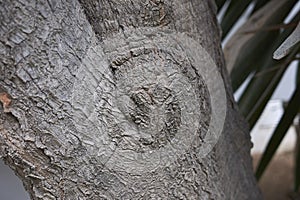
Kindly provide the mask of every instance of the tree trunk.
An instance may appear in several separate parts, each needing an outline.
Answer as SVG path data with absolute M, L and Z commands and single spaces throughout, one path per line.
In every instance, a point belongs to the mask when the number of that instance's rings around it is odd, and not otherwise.
M 249 153 L 251 145 L 247 127 L 237 112 L 228 81 L 221 49 L 219 28 L 216 20 L 214 3 L 210 1 L 180 0 L 167 1 L 161 0 L 144 0 L 120 1 L 116 0 L 64 1 L 51 0 L 45 1 L 16 1 L 0 1 L 1 18 L 0 33 L 0 99 L 2 103 L 0 113 L 0 155 L 22 180 L 32 199 L 235 199 L 260 199 L 261 195 L 257 188 L 252 172 L 252 167 Z

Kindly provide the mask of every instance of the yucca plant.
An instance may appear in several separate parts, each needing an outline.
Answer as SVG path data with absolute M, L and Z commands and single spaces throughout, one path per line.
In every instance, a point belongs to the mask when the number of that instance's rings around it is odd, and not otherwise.
M 246 79 L 250 79 L 238 102 L 239 107 L 249 124 L 251 130 L 259 118 L 291 62 L 299 59 L 300 41 L 300 24 L 298 25 L 300 17 L 299 11 L 290 21 L 285 23 L 285 20 L 292 10 L 297 4 L 298 0 L 216 0 L 218 11 L 223 13 L 223 17 L 221 17 L 221 26 L 223 33 L 222 38 L 230 37 L 224 48 L 224 53 L 228 70 L 230 74 L 233 90 L 236 91 Z M 288 102 L 283 115 L 280 120 L 263 154 L 255 173 L 258 180 L 261 176 L 278 148 L 288 129 L 292 124 L 300 109 L 300 67 L 298 61 L 298 71 L 295 85 L 295 89 L 292 96 Z M 299 126 L 298 128 L 298 142 L 295 159 L 296 164 L 295 179 L 295 191 L 299 191 L 300 179 L 300 145 Z M 227 36 L 246 10 L 249 14 L 245 16 L 246 22 L 235 32 L 231 36 Z

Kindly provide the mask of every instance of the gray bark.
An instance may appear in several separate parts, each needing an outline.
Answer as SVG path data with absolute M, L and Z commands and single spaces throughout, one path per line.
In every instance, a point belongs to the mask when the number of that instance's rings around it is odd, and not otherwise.
M 116 0 L 66 1 L 49 0 L 45 1 L 26 1 L 0 1 L 0 100 L 2 104 L 0 108 L 0 155 L 22 180 L 32 199 L 261 199 L 252 171 L 250 152 L 251 144 L 246 125 L 237 111 L 229 85 L 220 44 L 220 34 L 215 15 L 214 3 L 207 1 L 181 0 L 166 1 L 160 0 L 146 0 L 120 1 Z

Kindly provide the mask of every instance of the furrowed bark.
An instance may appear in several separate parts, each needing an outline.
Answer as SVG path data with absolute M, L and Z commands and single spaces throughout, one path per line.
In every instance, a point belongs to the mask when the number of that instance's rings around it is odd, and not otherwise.
M 215 15 L 214 3 L 207 1 L 181 0 L 168 1 L 158 0 L 147 0 L 119 1 L 115 0 L 65 1 L 48 0 L 40 2 L 32 1 L 10 1 L 0 2 L 1 17 L 0 34 L 0 102 L 0 155 L 22 180 L 32 199 L 261 199 L 252 173 L 251 160 L 249 155 L 251 144 L 245 123 L 237 113 L 227 76 L 220 44 L 220 34 Z

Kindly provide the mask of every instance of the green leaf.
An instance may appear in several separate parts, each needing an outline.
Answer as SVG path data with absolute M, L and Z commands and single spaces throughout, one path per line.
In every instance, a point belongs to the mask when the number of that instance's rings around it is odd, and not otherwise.
M 296 132 L 297 136 L 296 146 L 295 151 L 295 166 L 294 183 L 294 190 L 296 193 L 299 189 L 300 185 L 300 109 L 298 112 L 298 123 L 295 127 Z M 296 85 L 300 85 L 300 62 L 298 61 L 297 71 L 296 76 Z
M 232 87 L 235 92 L 245 80 L 251 73 L 256 71 L 263 63 L 268 56 L 267 53 L 270 48 L 270 46 L 278 36 L 279 31 L 273 31 L 269 32 L 266 32 L 257 34 L 243 46 L 236 60 L 232 70 L 230 74 L 230 77 L 232 81 Z
M 300 103 L 300 85 L 297 85 L 297 87 L 292 96 L 285 111 L 278 124 L 263 154 L 256 171 L 256 178 L 259 180 L 266 168 L 273 156 L 289 128 L 298 112 L 298 111 L 300 107 L 299 101 Z
M 251 80 L 247 86 L 238 102 L 240 109 L 241 113 L 245 116 L 248 121 L 251 129 L 258 119 L 262 112 L 265 106 L 272 95 L 285 71 L 290 63 L 298 52 L 299 46 L 296 47 L 289 56 L 281 60 L 277 61 L 272 58 L 273 51 L 288 37 L 293 30 L 293 28 L 289 28 L 284 30 L 277 39 L 273 41 L 273 47 L 269 49 L 268 53 L 265 56 L 264 62 L 260 67 L 259 71 L 257 71 L 255 76 Z M 293 19 L 294 22 L 300 19 L 300 12 Z
M 271 31 L 267 29 L 268 27 L 282 23 L 284 19 L 288 14 L 296 2 L 297 1 L 283 0 L 278 2 L 278 0 L 273 0 L 264 7 L 258 11 L 252 16 L 249 19 L 244 25 L 239 28 L 237 32 L 233 35 L 224 48 L 224 54 L 227 65 L 227 68 L 230 73 L 232 84 L 233 90 L 236 91 L 237 89 L 252 72 L 256 71 L 259 66 L 261 66 L 265 59 L 269 57 L 266 53 L 268 53 L 270 48 L 278 36 L 279 32 L 279 28 L 276 30 Z
M 255 5 L 252 11 L 252 15 L 254 13 L 268 3 L 270 0 L 257 0 L 255 3 Z
M 299 84 L 300 82 L 300 63 L 298 60 L 298 64 L 296 76 L 296 84 Z
M 252 129 L 265 107 L 265 106 L 269 100 L 281 79 L 284 73 L 289 65 L 296 55 L 300 48 L 300 44 L 288 57 L 279 61 L 272 60 L 270 54 L 269 58 L 263 66 L 263 69 L 253 77 L 239 100 L 238 104 L 241 112 L 246 118 L 248 122 L 251 129 Z
M 224 5 L 226 1 L 227 0 L 217 0 L 215 1 L 218 9 L 218 12 L 221 10 Z
M 244 1 L 238 0 L 231 0 L 227 9 L 221 22 L 221 27 L 223 32 L 222 37 L 223 40 L 233 26 L 238 20 L 242 14 L 246 9 L 248 6 L 252 1 L 250 0 L 242 0 Z

